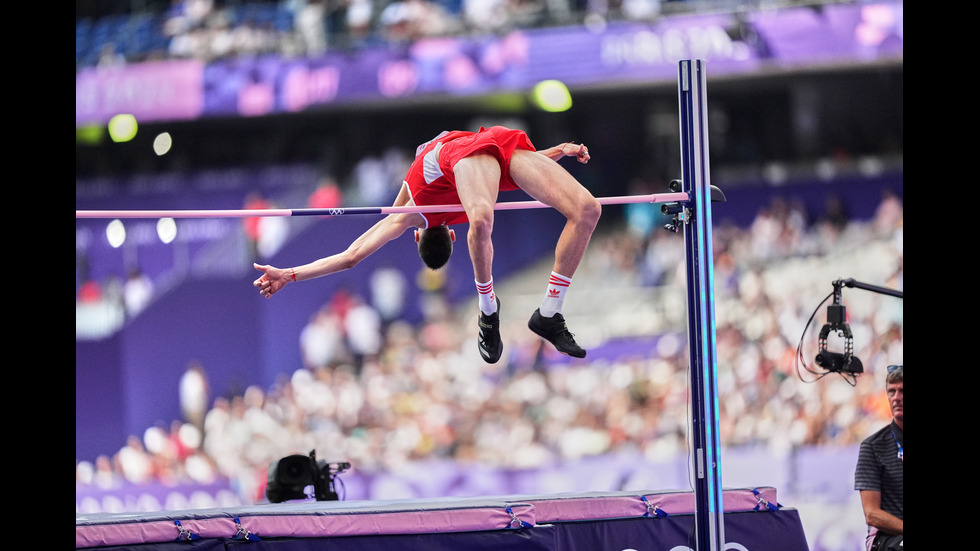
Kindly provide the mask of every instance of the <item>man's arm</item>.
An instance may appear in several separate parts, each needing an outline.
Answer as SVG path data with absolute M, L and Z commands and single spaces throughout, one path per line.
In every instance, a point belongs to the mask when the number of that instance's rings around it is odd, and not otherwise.
M 304 265 L 288 268 L 277 268 L 267 265 L 252 264 L 255 268 L 264 274 L 252 283 L 266 299 L 279 291 L 289 283 L 321 277 L 352 268 L 390 241 L 400 236 L 410 227 L 424 227 L 424 218 L 419 213 L 400 213 L 388 215 L 362 234 L 344 251 Z M 403 186 L 393 206 L 402 206 L 409 202 L 410 196 L 407 190 L 407 186 Z
M 870 490 L 861 490 L 860 495 L 863 509 L 867 525 L 876 527 L 878 529 L 893 535 L 903 535 L 903 520 L 881 509 L 881 492 Z
M 571 142 L 567 142 L 547 149 L 537 151 L 541 154 L 555 161 L 557 161 L 565 156 L 575 156 L 579 162 L 584 164 L 588 162 L 590 157 L 587 147 L 583 144 L 576 144 Z

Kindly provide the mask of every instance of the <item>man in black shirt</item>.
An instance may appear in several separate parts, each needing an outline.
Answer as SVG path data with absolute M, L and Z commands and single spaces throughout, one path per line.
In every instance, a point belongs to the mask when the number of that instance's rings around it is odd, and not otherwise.
M 867 549 L 878 551 L 903 550 L 903 406 L 904 400 L 903 365 L 888 366 L 886 390 L 893 418 L 892 422 L 864 440 L 861 445 L 855 475 L 855 487 L 860 493 L 865 520 L 868 526 Z

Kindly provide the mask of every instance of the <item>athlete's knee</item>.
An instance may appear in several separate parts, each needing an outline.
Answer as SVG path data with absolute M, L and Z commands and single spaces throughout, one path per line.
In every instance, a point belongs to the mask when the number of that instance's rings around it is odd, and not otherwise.
M 601 216 L 602 206 L 596 198 L 589 196 L 587 199 L 580 201 L 578 207 L 575 211 L 579 218 L 580 223 L 588 225 L 594 228 L 597 224 Z
M 467 210 L 467 216 L 469 223 L 471 234 L 479 236 L 488 236 L 492 233 L 494 221 L 494 210 L 492 206 L 480 205 Z

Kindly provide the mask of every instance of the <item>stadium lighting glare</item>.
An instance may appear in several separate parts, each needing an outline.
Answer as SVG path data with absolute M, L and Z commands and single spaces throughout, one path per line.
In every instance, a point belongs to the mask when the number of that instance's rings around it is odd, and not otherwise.
M 110 244 L 114 249 L 119 247 L 126 241 L 126 230 L 122 220 L 116 219 L 109 223 L 106 229 L 106 236 Z
M 109 134 L 112 140 L 117 143 L 126 142 L 130 141 L 136 136 L 138 129 L 138 125 L 135 117 L 130 114 L 120 114 L 114 116 L 109 120 L 108 127 Z
M 156 229 L 159 239 L 165 244 L 169 244 L 176 238 L 177 232 L 177 227 L 174 218 L 161 218 L 157 223 Z
M 535 85 L 532 96 L 535 104 L 544 111 L 553 112 L 561 112 L 566 111 L 571 108 L 572 104 L 571 94 L 565 84 L 557 80 L 546 80 Z
M 76 143 L 88 145 L 96 145 L 102 142 L 105 135 L 105 128 L 100 125 L 91 124 L 79 127 L 76 128 Z
M 158 156 L 162 156 L 168 153 L 172 146 L 172 140 L 171 135 L 167 132 L 162 132 L 155 137 L 153 144 L 154 151 Z

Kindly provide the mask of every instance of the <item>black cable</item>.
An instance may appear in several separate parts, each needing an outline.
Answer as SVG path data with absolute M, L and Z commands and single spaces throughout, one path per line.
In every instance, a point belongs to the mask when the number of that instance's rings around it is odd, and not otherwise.
M 830 298 L 834 296 L 834 292 L 831 292 L 814 310 L 805 326 L 799 343 L 797 348 L 796 363 L 796 369 L 801 381 L 807 383 L 816 382 L 832 372 L 831 371 L 817 372 L 810 368 L 807 364 L 803 354 L 803 344 L 805 340 L 805 336 L 817 313 L 821 308 Z M 848 375 L 840 372 L 843 379 L 852 386 L 856 386 L 856 375 L 852 374 Z M 805 370 L 818 378 L 808 381 L 804 379 L 800 370 L 801 361 Z
M 826 376 L 828 372 L 820 373 L 813 370 L 808 366 L 803 355 L 803 345 L 805 340 L 805 336 L 814 319 L 824 303 L 833 297 L 834 293 L 832 291 L 818 305 L 813 312 L 805 326 L 799 343 L 797 348 L 796 363 L 796 369 L 801 381 L 806 382 L 814 382 Z M 817 376 L 817 379 L 810 381 L 805 380 L 800 372 L 801 360 L 803 368 L 810 373 Z

